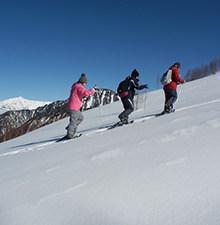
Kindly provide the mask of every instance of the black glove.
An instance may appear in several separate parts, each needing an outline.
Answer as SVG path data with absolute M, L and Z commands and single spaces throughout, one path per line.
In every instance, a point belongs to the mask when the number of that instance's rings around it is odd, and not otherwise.
M 96 85 L 95 84 L 93 88 L 95 91 L 100 89 L 99 88 L 97 85 Z

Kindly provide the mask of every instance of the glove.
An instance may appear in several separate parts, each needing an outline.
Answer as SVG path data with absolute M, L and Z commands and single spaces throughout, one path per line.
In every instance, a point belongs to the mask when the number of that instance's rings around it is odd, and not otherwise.
M 183 83 L 184 83 L 185 85 L 186 81 L 185 79 Z
M 89 100 L 87 99 L 89 98 L 84 96 L 82 100 L 84 101 L 82 102 Z
M 96 85 L 94 85 L 93 89 L 96 90 L 98 90 L 100 88 Z
M 145 88 L 149 89 L 147 88 L 149 88 L 148 84 L 145 84 Z

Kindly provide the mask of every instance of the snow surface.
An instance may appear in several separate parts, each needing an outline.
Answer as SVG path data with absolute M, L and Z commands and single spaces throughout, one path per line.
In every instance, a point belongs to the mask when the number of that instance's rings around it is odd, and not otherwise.
M 21 97 L 16 97 L 18 98 L 13 98 L 6 100 L 0 102 L 0 114 L 2 114 L 8 111 L 15 110 L 19 110 L 28 109 L 30 110 L 35 109 L 41 106 L 52 103 L 50 102 L 34 101 L 25 99 Z
M 111 130 L 104 130 L 100 116 L 102 112 L 105 126 L 109 125 L 118 120 L 117 116 L 122 110 L 121 102 L 117 102 L 84 112 L 85 120 L 79 126 L 78 133 L 83 133 L 82 137 L 62 143 L 55 143 L 55 140 L 65 135 L 65 126 L 69 123 L 67 118 L 14 139 L 0 144 L 0 224 L 5 225 L 117 225 L 220 225 L 220 164 L 220 149 L 219 145 L 220 129 L 220 73 L 179 86 L 178 91 L 182 87 L 175 113 L 155 118 L 154 114 L 162 111 L 164 99 L 163 89 L 148 93 L 147 98 L 145 123 L 143 122 L 144 108 L 144 95 L 138 110 L 134 111 L 130 118 L 135 120 L 134 124 L 121 127 Z

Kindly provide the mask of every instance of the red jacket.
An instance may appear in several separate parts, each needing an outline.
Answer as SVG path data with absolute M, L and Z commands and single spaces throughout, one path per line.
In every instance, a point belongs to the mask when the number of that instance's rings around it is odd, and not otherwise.
M 174 65 L 169 69 L 172 69 L 172 74 L 171 79 L 172 79 L 171 83 L 170 83 L 166 85 L 165 84 L 163 89 L 166 90 L 164 89 L 169 89 L 176 90 L 177 88 L 177 83 L 184 83 L 184 80 L 180 78 L 179 71 L 175 65 Z

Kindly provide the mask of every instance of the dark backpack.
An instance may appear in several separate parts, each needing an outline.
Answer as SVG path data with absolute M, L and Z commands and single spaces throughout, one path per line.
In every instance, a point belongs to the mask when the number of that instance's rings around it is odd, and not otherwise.
M 119 83 L 119 85 L 117 89 L 117 93 L 120 94 L 124 92 L 128 92 L 129 88 L 129 84 L 130 80 L 129 77 Z

